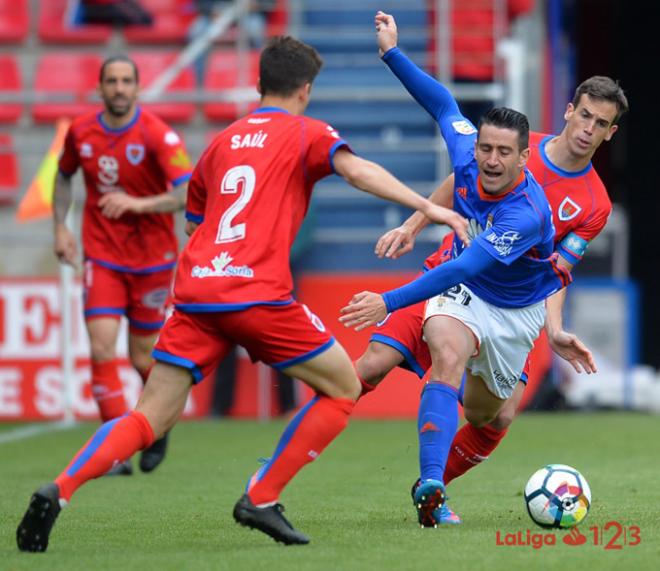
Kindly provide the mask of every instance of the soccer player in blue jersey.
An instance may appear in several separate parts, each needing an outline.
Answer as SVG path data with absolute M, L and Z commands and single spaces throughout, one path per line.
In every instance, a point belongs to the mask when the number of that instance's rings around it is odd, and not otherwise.
M 414 498 L 421 526 L 435 526 L 441 520 L 445 494 L 443 476 L 449 449 L 458 424 L 457 399 L 464 371 L 466 378 L 463 406 L 466 420 L 476 426 L 482 426 L 493 420 L 519 380 L 527 356 L 545 321 L 545 298 L 571 283 L 571 273 L 557 265 L 553 242 L 555 232 L 549 205 L 542 189 L 525 168 L 529 153 L 529 124 L 524 114 L 505 108 L 495 108 L 486 114 L 477 129 L 461 114 L 456 102 L 448 90 L 413 64 L 396 46 L 396 25 L 392 16 L 379 12 L 376 17 L 379 47 L 383 59 L 415 98 L 437 121 L 448 148 L 455 175 L 454 209 L 470 221 L 470 246 L 454 239 L 454 258 L 404 286 L 381 295 L 370 292 L 358 293 L 342 311 L 341 322 L 358 330 L 382 321 L 389 312 L 428 299 L 424 321 L 424 333 L 432 358 L 432 375 L 422 393 L 418 419 L 420 474 L 421 481 Z

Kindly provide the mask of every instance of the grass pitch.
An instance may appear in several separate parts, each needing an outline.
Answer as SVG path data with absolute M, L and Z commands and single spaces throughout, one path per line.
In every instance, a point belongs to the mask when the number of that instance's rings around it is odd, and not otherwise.
M 263 423 L 226 420 L 182 423 L 173 430 L 167 461 L 152 474 L 99 479 L 83 487 L 59 517 L 46 554 L 20 554 L 15 546 L 15 530 L 34 488 L 55 477 L 96 427 L 90 424 L 0 445 L 0 569 L 61 571 L 114 569 L 127 570 L 370 570 L 459 569 L 463 570 L 536 569 L 659 569 L 660 554 L 660 417 L 629 413 L 530 413 L 520 416 L 492 458 L 449 486 L 450 504 L 464 519 L 464 525 L 420 530 L 408 493 L 417 473 L 417 445 L 414 421 L 354 421 L 318 460 L 303 470 L 283 494 L 282 501 L 293 524 L 313 539 L 311 545 L 284 547 L 262 534 L 236 525 L 230 513 L 249 475 L 257 468 L 256 458 L 270 454 L 284 425 L 282 421 Z M 545 463 L 566 463 L 582 471 L 592 487 L 593 507 L 581 530 L 588 541 L 573 547 L 562 542 L 566 532 L 541 530 L 533 525 L 525 510 L 521 492 L 528 477 Z M 639 527 L 640 544 L 630 546 L 632 526 Z M 547 544 L 535 549 L 528 531 Z M 602 532 L 602 544 L 594 545 L 594 526 Z M 622 534 L 616 537 L 617 525 L 605 527 L 610 520 L 620 523 Z M 0 434 L 6 434 L 13 426 L 0 425 Z

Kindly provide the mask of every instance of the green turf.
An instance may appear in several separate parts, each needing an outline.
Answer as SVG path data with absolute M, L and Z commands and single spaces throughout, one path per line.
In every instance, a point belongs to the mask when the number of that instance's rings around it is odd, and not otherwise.
M 658 440 L 660 417 L 624 413 L 575 414 L 526 414 L 519 417 L 504 442 L 490 460 L 450 486 L 451 504 L 466 522 L 458 527 L 420 530 L 408 494 L 416 473 L 416 433 L 412 421 L 355 421 L 318 461 L 305 469 L 282 496 L 293 524 L 313 538 L 309 546 L 285 547 L 256 532 L 235 525 L 230 512 L 248 476 L 257 466 L 256 459 L 271 452 L 284 423 L 214 421 L 182 423 L 173 431 L 168 459 L 154 474 L 102 479 L 82 488 L 58 519 L 47 554 L 20 554 L 15 547 L 14 531 L 33 489 L 54 476 L 91 432 L 91 425 L 0 445 L 0 568 L 14 570 L 188 570 L 221 569 L 234 570 L 457 569 L 462 570 L 537 569 L 658 569 L 660 565 L 660 458 Z M 524 509 L 521 491 L 528 476 L 545 463 L 567 463 L 581 470 L 592 486 L 593 508 L 581 530 L 613 520 L 641 529 L 641 545 L 611 551 L 591 543 L 575 547 L 562 544 L 563 532 L 552 532 L 558 545 L 534 549 L 530 546 L 497 546 L 496 533 L 545 532 L 533 526 Z

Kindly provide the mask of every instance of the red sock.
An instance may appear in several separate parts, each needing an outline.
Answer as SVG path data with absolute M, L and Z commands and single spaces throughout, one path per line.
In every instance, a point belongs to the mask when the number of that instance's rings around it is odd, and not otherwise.
M 457 433 L 452 443 L 444 474 L 444 481 L 445 485 L 488 458 L 506 434 L 508 429 L 499 431 L 490 425 L 486 425 L 480 429 L 467 422 Z
M 73 493 L 83 484 L 89 480 L 103 475 L 117 462 L 123 462 L 139 450 L 146 448 L 154 442 L 154 433 L 145 416 L 141 412 L 132 411 L 126 415 L 103 424 L 73 459 L 67 467 L 55 480 L 60 492 L 60 497 L 68 501 Z
M 361 385 L 362 389 L 360 394 L 358 398 L 362 398 L 363 396 L 376 389 L 376 385 L 372 385 L 363 380 L 357 370 L 356 363 L 354 360 L 353 364 L 355 371 L 357 377 Z
M 124 397 L 123 386 L 119 377 L 117 365 L 117 361 L 114 359 L 109 361 L 99 362 L 92 361 L 92 392 L 99 408 L 101 419 L 104 422 L 121 416 L 127 412 L 127 406 Z
M 316 396 L 304 407 L 299 411 L 286 428 L 271 459 L 252 478 L 248 487 L 248 494 L 252 502 L 256 505 L 271 503 L 277 500 L 284 487 L 304 466 L 315 459 L 325 448 L 347 425 L 349 416 L 355 404 L 351 399 L 333 399 L 326 396 Z

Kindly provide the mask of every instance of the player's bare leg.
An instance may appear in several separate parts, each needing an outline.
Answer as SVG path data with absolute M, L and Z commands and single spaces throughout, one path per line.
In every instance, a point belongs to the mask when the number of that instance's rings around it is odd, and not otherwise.
M 404 356 L 396 349 L 388 345 L 378 342 L 373 341 L 368 344 L 366 351 L 356 360 L 354 364 L 357 375 L 362 387 L 361 396 L 375 389 L 380 382 L 384 379 L 387 374 L 404 361 Z
M 32 496 L 27 510 L 17 529 L 17 545 L 20 550 L 36 552 L 47 550 L 51 530 L 62 507 L 68 504 L 74 492 L 87 481 L 102 476 L 115 464 L 128 458 L 138 451 L 151 445 L 156 437 L 160 437 L 174 425 L 183 411 L 188 394 L 192 385 L 192 377 L 188 370 L 157 362 L 152 371 L 149 382 L 134 411 L 103 424 L 54 481 L 39 488 Z
M 451 447 L 444 476 L 446 484 L 478 465 L 489 457 L 505 436 L 511 423 L 512 423 L 523 396 L 525 387 L 524 382 L 518 382 L 511 397 L 505 401 L 502 407 L 493 421 L 479 428 L 468 422 L 457 432 Z
M 249 481 L 246 492 L 238 501 L 233 512 L 235 520 L 243 525 L 263 531 L 277 541 L 287 544 L 307 544 L 310 538 L 295 529 L 282 515 L 283 507 L 278 502 L 280 493 L 297 472 L 319 455 L 325 448 L 347 425 L 349 416 L 360 393 L 360 385 L 351 362 L 343 347 L 336 342 L 328 350 L 309 360 L 285 369 L 287 375 L 302 380 L 318 394 L 297 413 L 285 430 L 271 459 Z
M 138 372 L 142 378 L 145 384 L 148 379 L 149 373 L 153 364 L 153 359 L 151 353 L 154 345 L 157 338 L 157 334 L 149 334 L 130 332 L 128 339 L 129 356 L 133 366 Z M 142 472 L 151 472 L 163 461 L 166 453 L 169 436 L 169 432 L 166 432 L 163 437 L 159 438 L 148 448 L 141 452 L 139 465 Z

